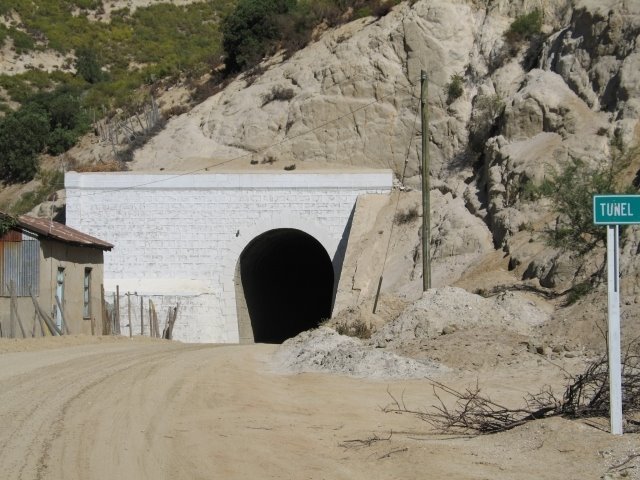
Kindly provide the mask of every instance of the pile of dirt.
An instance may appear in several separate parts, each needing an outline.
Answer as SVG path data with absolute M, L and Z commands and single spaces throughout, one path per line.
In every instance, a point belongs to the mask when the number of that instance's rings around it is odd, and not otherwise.
M 463 289 L 454 287 L 443 287 L 424 292 L 423 297 L 407 307 L 401 315 L 387 324 L 372 336 L 372 344 L 378 347 L 400 347 L 469 328 L 498 328 L 523 335 L 530 333 L 533 328 L 549 320 L 549 314 L 541 308 L 533 301 L 516 292 L 506 292 L 495 297 L 487 298 L 470 293 Z
M 314 330 L 306 331 L 295 337 L 284 342 L 274 355 L 274 369 L 281 373 L 317 372 L 342 374 L 357 377 L 362 377 L 378 379 L 402 379 L 432 377 L 445 372 L 447 368 L 428 359 L 420 361 L 400 356 L 388 351 L 372 348 L 358 339 L 339 334 L 331 328 L 321 327 Z

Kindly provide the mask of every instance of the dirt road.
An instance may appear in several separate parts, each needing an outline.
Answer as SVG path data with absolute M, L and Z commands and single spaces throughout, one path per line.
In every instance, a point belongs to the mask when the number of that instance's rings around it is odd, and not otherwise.
M 269 361 L 275 346 L 213 346 L 124 339 L 104 341 L 78 339 L 78 345 L 55 343 L 56 338 L 27 342 L 28 349 L 0 343 L 0 379 L 0 477 L 4 479 L 340 479 L 443 478 L 468 479 L 543 479 L 600 478 L 607 473 L 613 478 L 637 478 L 638 434 L 615 438 L 585 423 L 555 419 L 533 423 L 503 434 L 486 437 L 445 437 L 434 435 L 426 425 L 407 415 L 384 414 L 379 407 L 389 403 L 387 387 L 415 407 L 434 402 L 432 391 L 423 381 L 384 382 L 318 374 L 283 375 L 272 373 Z M 482 376 L 489 390 L 514 403 L 532 383 L 551 378 L 548 371 L 541 369 L 537 371 L 504 371 Z M 458 373 L 447 380 L 461 386 L 475 379 Z

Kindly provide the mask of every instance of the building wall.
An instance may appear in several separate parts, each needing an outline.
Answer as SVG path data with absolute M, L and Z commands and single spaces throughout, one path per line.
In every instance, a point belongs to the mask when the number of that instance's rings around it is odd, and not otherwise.
M 366 193 L 387 194 L 392 187 L 392 173 L 387 170 L 354 173 L 322 173 L 296 172 L 245 174 L 150 175 L 121 173 L 66 173 L 65 182 L 67 193 L 67 225 L 115 244 L 113 251 L 105 253 L 105 289 L 112 293 L 118 284 L 121 293 L 132 292 L 153 297 L 161 320 L 165 319 L 167 307 L 180 303 L 174 335 L 177 339 L 194 342 L 239 342 L 234 279 L 238 258 L 248 243 L 262 233 L 279 228 L 295 228 L 310 234 L 323 245 L 333 262 L 338 278 L 347 238 L 349 221 L 358 195 Z M 121 300 L 122 331 L 127 332 L 127 312 Z M 132 319 L 134 333 L 139 331 L 138 320 Z
M 64 290 L 63 309 L 71 334 L 79 333 L 91 334 L 91 318 L 94 318 L 99 332 L 101 328 L 102 317 L 101 302 L 101 286 L 104 273 L 103 268 L 103 250 L 93 248 L 76 246 L 52 240 L 41 240 L 42 259 L 40 275 L 41 279 L 41 287 L 39 299 L 41 306 L 54 318 L 54 312 L 57 277 L 58 268 L 64 268 Z M 84 278 L 85 268 L 91 268 L 90 301 L 90 309 L 89 316 L 85 317 L 83 313 Z
M 64 268 L 64 290 L 63 309 L 70 333 L 75 334 L 91 334 L 91 317 L 95 318 L 99 330 L 102 321 L 101 300 L 101 285 L 103 277 L 103 253 L 100 249 L 76 246 L 53 240 L 45 239 L 40 239 L 39 292 L 36 298 L 43 310 L 55 320 L 55 299 L 58 268 Z M 17 297 L 18 314 L 29 337 L 33 330 L 35 309 L 30 295 Z M 8 336 L 10 321 L 10 297 L 0 297 L 0 319 L 3 335 Z M 84 283 L 84 272 L 87 267 L 92 269 L 90 292 L 90 316 L 85 319 L 83 313 Z M 39 336 L 41 332 L 38 320 L 35 333 Z M 15 336 L 21 336 L 20 330 L 16 323 Z

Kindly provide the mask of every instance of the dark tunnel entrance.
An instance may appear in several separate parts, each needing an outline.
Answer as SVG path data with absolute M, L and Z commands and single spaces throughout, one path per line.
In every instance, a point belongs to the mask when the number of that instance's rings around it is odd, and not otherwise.
M 330 318 L 333 295 L 334 273 L 331 260 L 323 246 L 311 236 L 299 230 L 291 229 L 277 229 L 262 234 L 249 243 L 240 256 L 236 292 L 238 304 L 238 317 L 241 340 L 265 343 L 280 343 L 304 331 L 318 326 L 322 319 Z

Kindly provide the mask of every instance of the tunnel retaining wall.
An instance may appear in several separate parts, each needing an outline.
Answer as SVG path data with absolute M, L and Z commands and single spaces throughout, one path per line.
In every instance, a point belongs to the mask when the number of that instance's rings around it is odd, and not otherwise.
M 130 292 L 153 299 L 162 322 L 169 307 L 181 304 L 173 338 L 189 342 L 237 343 L 239 339 L 234 278 L 239 256 L 252 239 L 268 231 L 283 228 L 298 229 L 312 236 L 322 244 L 332 261 L 337 282 L 346 248 L 349 224 L 356 200 L 360 194 L 388 194 L 392 186 L 392 172 L 388 170 L 345 172 L 228 173 L 202 174 L 79 173 L 69 172 L 64 176 L 67 198 L 66 224 L 116 245 L 112 251 L 105 254 L 104 278 L 107 297 L 119 286 L 121 293 Z M 126 333 L 128 324 L 126 302 L 121 302 L 122 331 Z M 131 321 L 134 334 L 140 332 L 138 306 Z

